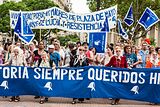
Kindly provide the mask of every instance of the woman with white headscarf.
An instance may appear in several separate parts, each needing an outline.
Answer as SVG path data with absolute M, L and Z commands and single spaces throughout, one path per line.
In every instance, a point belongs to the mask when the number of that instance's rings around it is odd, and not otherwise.
M 20 54 L 20 48 L 19 47 L 15 47 L 13 50 L 13 52 L 10 57 L 8 61 L 5 63 L 1 65 L 4 66 L 9 65 L 16 66 L 27 66 L 26 60 L 23 54 Z M 12 96 L 10 99 L 10 101 L 15 101 L 16 102 L 20 101 L 20 97 L 18 96 Z

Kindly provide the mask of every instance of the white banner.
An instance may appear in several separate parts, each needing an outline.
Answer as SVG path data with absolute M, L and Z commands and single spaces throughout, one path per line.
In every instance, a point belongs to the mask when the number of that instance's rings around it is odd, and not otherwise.
M 27 22 L 32 29 L 51 29 L 55 28 L 69 31 L 80 32 L 95 32 L 102 31 L 100 30 L 104 27 L 104 23 L 107 16 L 109 23 L 110 30 L 111 29 L 116 27 L 117 13 L 117 5 L 107 9 L 87 14 L 79 14 L 69 13 L 62 10 L 56 7 L 53 7 L 48 9 L 36 11 L 22 11 L 22 15 L 27 21 Z M 14 11 L 10 10 L 10 25 L 12 29 L 14 29 L 18 19 L 19 13 L 19 11 Z

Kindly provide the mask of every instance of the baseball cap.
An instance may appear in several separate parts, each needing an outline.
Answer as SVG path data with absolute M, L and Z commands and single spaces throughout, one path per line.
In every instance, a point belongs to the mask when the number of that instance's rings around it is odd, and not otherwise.
M 53 49 L 51 48 L 55 48 L 54 45 L 49 45 L 48 48 Z

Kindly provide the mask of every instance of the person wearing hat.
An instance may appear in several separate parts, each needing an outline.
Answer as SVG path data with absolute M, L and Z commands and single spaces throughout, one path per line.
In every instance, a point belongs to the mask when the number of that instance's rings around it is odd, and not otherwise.
M 50 64 L 52 67 L 53 63 L 57 66 L 59 66 L 59 65 L 61 58 L 60 54 L 59 53 L 55 51 L 55 49 L 54 45 L 50 45 L 49 44 L 48 49 L 50 60 Z

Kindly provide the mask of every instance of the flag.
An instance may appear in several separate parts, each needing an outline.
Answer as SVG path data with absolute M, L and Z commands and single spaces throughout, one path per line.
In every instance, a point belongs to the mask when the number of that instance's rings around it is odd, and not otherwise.
M 141 17 L 138 22 L 138 23 L 144 27 L 145 29 L 146 30 L 159 21 L 159 19 L 157 15 L 149 8 L 147 7 L 143 13 Z
M 129 9 L 124 19 L 124 22 L 129 26 L 131 26 L 132 25 L 134 21 L 133 16 L 133 9 L 132 4 L 131 4 Z
M 123 38 L 127 40 L 128 38 L 128 36 L 122 25 L 120 20 L 118 18 L 118 31 L 119 35 L 123 37 Z
M 97 53 L 104 53 L 106 48 L 107 39 L 106 35 L 108 34 L 105 32 L 93 32 L 89 33 L 88 39 L 89 45 L 89 47 L 93 47 L 96 48 Z
M 15 27 L 14 32 L 17 36 L 18 35 L 19 38 L 24 42 L 28 44 L 32 41 L 35 35 L 28 24 L 25 18 L 20 11 L 17 23 Z
M 103 25 L 105 26 L 100 30 L 103 31 L 110 32 L 109 24 L 107 16 Z

